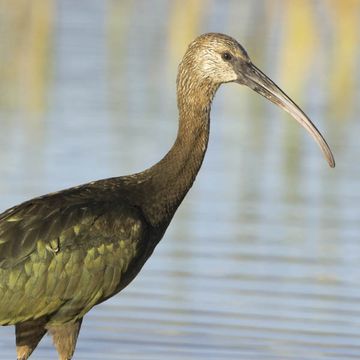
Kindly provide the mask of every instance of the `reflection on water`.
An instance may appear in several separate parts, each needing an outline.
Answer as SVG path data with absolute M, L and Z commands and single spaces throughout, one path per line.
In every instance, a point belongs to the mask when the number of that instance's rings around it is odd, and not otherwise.
M 244 44 L 255 62 L 294 97 L 323 131 L 333 148 L 337 162 L 336 170 L 329 169 L 312 139 L 286 115 L 246 89 L 233 85 L 221 88 L 213 106 L 211 139 L 206 160 L 195 184 L 156 251 L 137 279 L 121 294 L 94 309 L 86 316 L 75 359 L 351 359 L 360 357 L 360 254 L 359 169 L 356 160 L 360 155 L 358 136 L 360 130 L 356 115 L 359 110 L 359 34 L 357 30 L 360 8 L 359 1 L 270 0 L 266 1 L 145 1 L 127 2 L 86 0 L 78 1 L 37 1 L 25 6 L 24 1 L 0 2 L 1 30 L 0 65 L 0 192 L 2 209 L 33 196 L 95 179 L 138 171 L 157 161 L 171 145 L 176 131 L 175 88 L 176 66 L 188 42 L 200 32 L 219 31 L 231 34 Z M 13 327 L 1 327 L 0 359 L 14 359 Z M 47 337 L 33 355 L 34 359 L 57 358 Z

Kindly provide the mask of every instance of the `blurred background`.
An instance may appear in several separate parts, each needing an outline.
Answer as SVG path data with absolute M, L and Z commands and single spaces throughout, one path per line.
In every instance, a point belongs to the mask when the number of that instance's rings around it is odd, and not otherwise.
M 119 295 L 96 307 L 85 318 L 74 359 L 196 360 L 201 359 L 354 359 L 360 357 L 360 149 L 359 141 L 360 81 L 360 0 L 133 0 L 0 0 L 0 211 L 32 197 L 101 178 L 128 174 L 142 170 L 159 160 L 171 146 L 176 136 L 177 120 L 175 85 L 177 66 L 189 42 L 202 32 L 224 32 L 236 38 L 247 50 L 253 61 L 291 96 L 319 127 L 332 147 L 338 166 L 334 169 L 329 168 L 316 144 L 289 116 L 248 89 L 232 84 L 221 87 L 213 104 L 211 133 L 208 154 L 195 184 L 180 208 L 164 238 L 136 280 Z M 0 327 L 0 359 L 15 359 L 14 327 Z M 47 336 L 34 353 L 32 359 L 58 358 Z

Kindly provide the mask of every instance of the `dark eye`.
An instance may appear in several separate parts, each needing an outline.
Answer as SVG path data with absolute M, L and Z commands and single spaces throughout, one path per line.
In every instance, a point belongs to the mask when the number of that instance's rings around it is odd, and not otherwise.
M 224 52 L 223 54 L 222 52 L 222 56 L 221 54 L 223 60 L 228 61 L 230 61 L 232 59 L 232 55 L 228 52 Z

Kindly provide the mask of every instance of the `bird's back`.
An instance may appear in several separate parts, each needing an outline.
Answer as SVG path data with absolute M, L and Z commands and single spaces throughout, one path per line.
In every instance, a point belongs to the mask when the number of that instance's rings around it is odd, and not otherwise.
M 121 197 L 121 192 L 101 186 L 101 182 L 95 185 L 91 184 L 67 190 L 31 200 L 12 208 L 0 215 L 0 325 L 13 324 L 45 316 L 52 323 L 63 323 L 82 318 L 91 307 L 116 293 L 129 283 L 141 268 L 152 251 L 148 237 L 148 225 L 140 209 Z

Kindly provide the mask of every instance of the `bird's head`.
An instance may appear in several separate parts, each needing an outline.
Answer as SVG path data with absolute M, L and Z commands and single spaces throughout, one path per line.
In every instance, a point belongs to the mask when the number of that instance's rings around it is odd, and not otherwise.
M 268 77 L 253 64 L 244 48 L 235 40 L 227 35 L 216 33 L 208 33 L 200 36 L 193 41 L 189 46 L 179 68 L 178 87 L 182 93 L 188 92 L 187 97 L 195 97 L 207 91 L 212 97 L 216 90 L 221 83 L 235 82 L 248 87 L 272 102 L 287 112 L 307 130 L 318 144 L 330 166 L 334 168 L 335 162 L 332 153 L 327 143 L 313 123 L 297 105 Z M 203 91 L 196 91 L 201 87 Z

